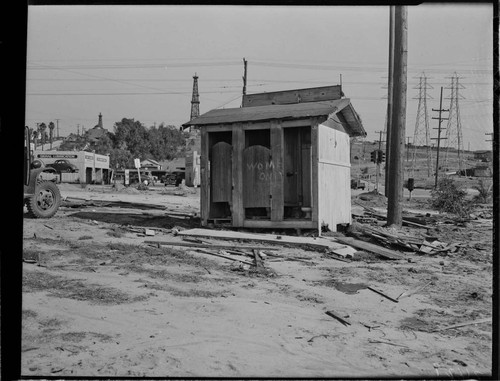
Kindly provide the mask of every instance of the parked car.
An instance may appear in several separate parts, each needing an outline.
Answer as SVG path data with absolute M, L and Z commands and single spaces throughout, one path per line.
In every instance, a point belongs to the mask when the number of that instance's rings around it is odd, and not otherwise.
M 185 170 L 179 169 L 180 170 L 173 171 L 167 174 L 163 177 L 163 181 L 165 185 L 165 186 L 170 185 L 172 185 L 179 186 L 185 178 Z
M 71 173 L 75 173 L 79 172 L 77 166 L 69 162 L 68 160 L 64 159 L 61 159 L 57 160 L 53 163 L 45 165 L 47 166 L 45 167 L 50 167 L 55 169 L 58 173 L 64 172 Z
M 360 189 L 364 190 L 365 188 L 365 183 L 358 179 L 351 179 L 351 189 Z

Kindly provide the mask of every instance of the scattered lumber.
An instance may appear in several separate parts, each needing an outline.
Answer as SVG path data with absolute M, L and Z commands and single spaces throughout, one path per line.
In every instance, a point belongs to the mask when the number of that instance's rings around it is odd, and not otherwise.
M 336 235 L 335 239 L 340 242 L 353 247 L 358 248 L 362 250 L 371 252 L 385 258 L 395 260 L 404 258 L 403 255 L 393 250 L 388 249 L 380 247 L 380 246 L 359 240 L 349 237 L 337 237 Z
M 391 297 L 387 295 L 381 291 L 378 290 L 370 286 L 367 287 L 367 288 L 372 291 L 392 301 L 396 303 L 398 303 L 398 300 Z
M 169 246 L 195 247 L 199 248 L 214 249 L 219 249 L 230 250 L 234 248 L 234 246 L 226 245 L 209 244 L 185 242 L 161 241 L 147 240 L 143 242 L 146 244 L 151 244 L 156 246 L 160 245 Z M 240 249 L 245 249 L 252 250 L 256 248 L 255 246 L 239 246 Z M 270 250 L 278 250 L 277 248 L 263 247 L 261 249 Z
M 254 261 L 256 263 L 254 263 L 257 268 L 262 267 L 264 267 L 262 260 L 262 259 L 259 254 L 259 251 L 255 249 L 253 249 Z
M 411 217 L 403 216 L 402 219 L 402 223 L 403 225 L 416 227 L 424 229 L 428 229 L 429 227 L 425 225 L 425 220 L 414 218 L 416 217 Z M 354 201 L 354 203 L 360 206 L 366 210 L 370 214 L 381 220 L 387 220 L 387 217 L 373 209 Z M 414 222 L 418 220 L 420 221 L 420 223 Z
M 490 323 L 492 322 L 492 318 L 490 317 L 488 318 L 473 321 L 469 321 L 457 324 L 444 327 L 433 330 L 432 332 L 436 332 L 451 329 L 458 328 L 470 325 L 486 323 Z
M 234 261 L 237 261 L 246 264 L 250 265 L 254 265 L 254 263 L 249 261 L 241 260 L 243 259 L 236 258 L 226 255 L 207 250 L 201 249 L 197 248 L 199 249 L 194 249 L 195 251 L 211 255 L 220 257 Z
M 229 230 L 217 230 L 196 228 L 198 229 L 194 229 L 184 230 L 178 233 L 180 236 L 201 237 L 217 239 L 229 240 L 250 241 L 271 244 L 276 244 L 282 246 L 293 246 L 300 247 L 312 250 L 317 250 L 321 251 L 330 250 L 344 246 L 337 244 L 336 240 L 319 237 L 317 239 L 316 237 L 278 236 L 270 234 L 262 234 L 246 233 Z M 265 248 L 257 248 L 259 249 L 266 250 Z
M 326 314 L 335 319 L 339 321 L 345 326 L 351 325 L 351 323 L 338 315 L 338 314 L 333 311 L 326 311 Z

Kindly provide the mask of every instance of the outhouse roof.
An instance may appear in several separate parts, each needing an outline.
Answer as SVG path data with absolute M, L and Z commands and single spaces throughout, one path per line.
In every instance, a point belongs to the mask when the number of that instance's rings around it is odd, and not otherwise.
M 327 117 L 336 114 L 341 114 L 344 118 L 347 124 L 346 132 L 352 136 L 365 136 L 366 134 L 359 117 L 350 102 L 348 98 L 335 100 L 278 105 L 272 105 L 222 109 L 214 109 L 184 124 L 183 127 L 228 124 L 243 122 L 253 122 L 280 119 L 284 120 L 323 116 Z

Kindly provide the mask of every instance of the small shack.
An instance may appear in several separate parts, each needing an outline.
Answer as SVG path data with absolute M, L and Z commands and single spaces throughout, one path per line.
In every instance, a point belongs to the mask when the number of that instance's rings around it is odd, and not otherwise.
M 320 232 L 325 227 L 332 231 L 337 231 L 337 225 L 351 223 L 350 153 L 350 137 L 367 136 L 360 119 L 349 99 L 343 98 L 340 86 L 325 87 L 246 95 L 243 99 L 243 107 L 212 110 L 184 124 L 201 130 L 200 178 L 201 182 L 201 219 L 203 227 L 210 223 L 226 223 L 233 227 L 260 228 L 316 229 Z

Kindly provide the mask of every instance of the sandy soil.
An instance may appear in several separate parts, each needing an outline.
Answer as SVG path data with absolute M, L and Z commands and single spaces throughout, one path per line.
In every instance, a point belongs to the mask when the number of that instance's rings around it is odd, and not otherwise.
M 198 220 L 168 216 L 160 209 L 89 206 L 72 208 L 62 207 L 54 218 L 42 220 L 24 218 L 24 237 L 22 376 L 64 376 L 249 377 L 305 377 L 450 376 L 491 374 L 491 322 L 432 332 L 438 328 L 491 316 L 492 278 L 491 228 L 443 232 L 442 241 L 472 234 L 480 247 L 473 251 L 431 256 L 406 253 L 403 260 L 391 261 L 360 255 L 358 260 L 343 263 L 324 253 L 284 247 L 264 259 L 265 271 L 259 272 L 235 262 L 185 248 L 154 247 L 144 244 L 145 239 L 180 241 L 168 229 L 198 227 Z M 128 190 L 117 192 L 103 186 L 85 187 L 62 184 L 62 196 L 92 200 L 116 200 L 166 206 L 167 210 L 185 213 L 198 212 L 200 193 L 186 193 L 183 197 L 161 187 L 146 191 Z M 394 298 L 406 291 L 411 294 L 394 302 L 370 290 L 369 285 Z M 154 237 L 145 236 L 137 227 L 159 227 Z M 333 311 L 351 324 L 345 325 L 328 315 L 326 311 Z

